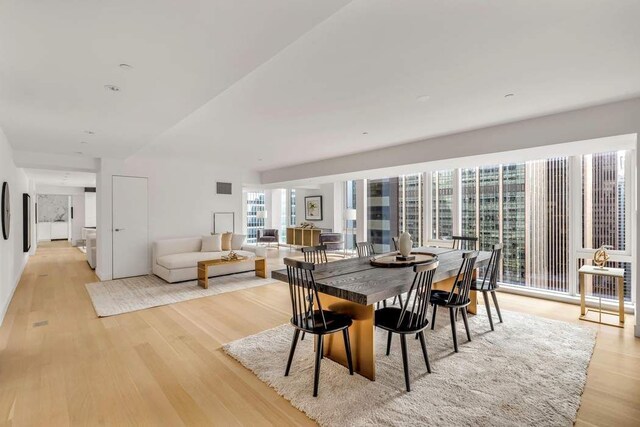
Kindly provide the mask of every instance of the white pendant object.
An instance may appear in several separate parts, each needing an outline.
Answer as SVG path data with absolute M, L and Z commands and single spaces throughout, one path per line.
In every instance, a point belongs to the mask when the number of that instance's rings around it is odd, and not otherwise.
M 399 251 L 401 255 L 401 256 L 406 257 L 410 255 L 412 247 L 413 241 L 412 243 L 411 235 L 407 232 L 403 232 L 400 237 L 399 240 Z

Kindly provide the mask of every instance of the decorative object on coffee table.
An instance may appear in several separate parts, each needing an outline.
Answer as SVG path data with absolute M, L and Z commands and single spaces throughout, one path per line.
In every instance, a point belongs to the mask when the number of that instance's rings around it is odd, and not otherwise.
M 10 219 L 11 215 L 10 208 L 10 195 L 9 186 L 8 182 L 3 182 L 2 188 L 1 201 L 1 217 L 3 238 L 6 240 L 9 238 L 10 230 Z
M 323 210 L 322 201 L 322 196 L 306 196 L 305 199 L 305 220 L 310 221 L 320 221 L 323 219 L 322 214 Z
M 211 260 L 199 261 L 198 264 L 198 285 L 207 290 L 209 283 L 209 268 L 213 268 L 217 265 L 222 265 L 230 263 L 255 263 L 255 273 L 256 277 L 266 278 L 266 260 L 262 257 L 249 258 L 236 255 L 236 259 L 223 259 L 225 258 Z M 246 269 L 250 271 L 250 268 Z

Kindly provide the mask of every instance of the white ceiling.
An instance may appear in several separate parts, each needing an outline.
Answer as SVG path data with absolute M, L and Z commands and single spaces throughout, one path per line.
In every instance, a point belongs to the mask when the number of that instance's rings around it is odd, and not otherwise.
M 316 160 L 640 95 L 640 1 L 559 0 L 520 1 L 508 0 L 429 1 L 421 0 L 292 1 L 272 0 L 198 2 L 150 1 L 11 2 L 0 15 L 0 122 L 14 148 L 24 150 L 125 157 L 141 149 L 144 155 L 209 157 L 261 170 Z M 102 87 L 109 82 L 123 87 L 121 93 L 107 93 Z M 135 67 L 127 72 L 116 66 L 123 61 Z M 93 137 L 83 134 L 85 128 L 97 131 Z M 82 138 L 90 142 L 79 149 Z
M 68 187 L 96 187 L 96 175 L 93 173 L 55 170 L 35 169 L 25 169 L 25 171 L 31 180 L 37 185 L 63 186 Z

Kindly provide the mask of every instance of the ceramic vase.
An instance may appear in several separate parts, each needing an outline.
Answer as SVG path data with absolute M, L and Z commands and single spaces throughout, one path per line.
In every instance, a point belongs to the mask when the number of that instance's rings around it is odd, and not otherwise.
M 403 232 L 400 237 L 399 240 L 399 251 L 401 255 L 401 256 L 406 257 L 410 255 L 412 247 L 412 243 L 411 236 L 408 232 Z

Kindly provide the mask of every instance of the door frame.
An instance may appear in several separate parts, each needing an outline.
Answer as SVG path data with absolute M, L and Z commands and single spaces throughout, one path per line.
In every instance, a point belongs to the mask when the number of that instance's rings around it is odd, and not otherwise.
M 150 220 L 149 211 L 149 178 L 145 176 L 126 175 L 120 174 L 115 174 L 111 176 L 111 239 L 111 280 L 118 280 L 114 278 L 114 263 L 115 259 L 114 252 L 115 241 L 114 236 L 115 231 L 114 222 L 114 180 L 116 177 L 123 178 L 142 178 L 146 180 L 147 218 L 147 248 L 149 248 L 149 218 Z M 150 253 L 148 249 L 147 263 L 148 261 L 148 268 L 147 275 L 151 270 L 151 259 L 149 255 Z

